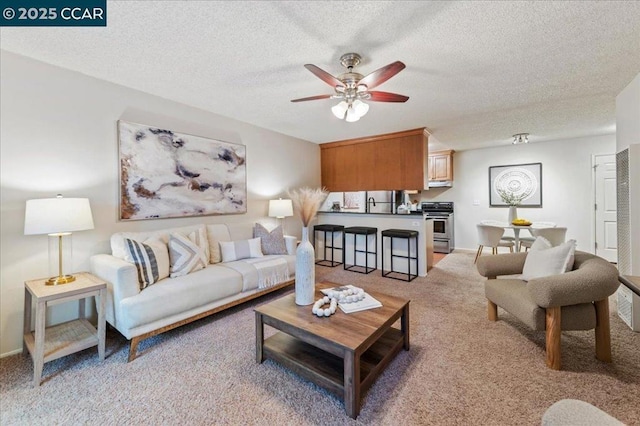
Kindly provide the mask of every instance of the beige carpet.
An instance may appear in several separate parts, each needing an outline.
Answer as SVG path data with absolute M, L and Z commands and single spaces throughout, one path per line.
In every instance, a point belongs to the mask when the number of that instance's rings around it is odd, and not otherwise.
M 595 359 L 593 331 L 563 333 L 562 372 L 548 370 L 544 362 L 544 333 L 527 331 L 516 319 L 500 310 L 500 322 L 488 322 L 481 278 L 475 270 L 472 254 L 449 254 L 427 277 L 408 283 L 380 277 L 378 273 L 363 275 L 336 268 L 317 267 L 317 277 L 411 298 L 411 351 L 401 352 L 364 397 L 360 416 L 355 422 L 345 415 L 342 401 L 270 361 L 257 365 L 255 359 L 253 307 L 290 289 L 142 342 L 140 349 L 146 353 L 132 363 L 127 363 L 127 342 L 115 331 L 108 332 L 107 359 L 100 363 L 95 348 L 45 364 L 43 386 L 32 388 L 32 361 L 20 355 L 0 359 L 0 421 L 1 425 L 32 424 L 272 424 L 310 425 L 361 424 L 392 425 L 402 424 L 515 425 L 537 425 L 547 407 L 563 398 L 581 399 L 593 404 L 630 425 L 640 423 L 640 333 L 634 333 L 616 316 L 612 298 L 612 328 L 613 364 L 603 364 Z

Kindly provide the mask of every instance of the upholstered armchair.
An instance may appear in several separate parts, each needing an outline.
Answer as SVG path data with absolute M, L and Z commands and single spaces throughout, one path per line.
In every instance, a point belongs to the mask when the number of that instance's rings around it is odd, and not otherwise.
M 480 274 L 488 278 L 485 284 L 485 294 L 488 301 L 488 319 L 496 322 L 498 318 L 498 306 L 507 311 L 534 330 L 546 331 L 546 363 L 549 368 L 559 370 L 561 365 L 561 330 L 595 330 L 596 359 L 606 362 L 611 362 L 609 311 L 608 297 L 614 293 L 619 286 L 617 269 L 604 259 L 588 253 L 576 251 L 572 270 L 561 274 L 531 279 L 527 282 L 515 277 L 496 278 L 500 276 L 522 274 L 526 259 L 531 252 L 482 257 L 478 260 L 477 267 Z

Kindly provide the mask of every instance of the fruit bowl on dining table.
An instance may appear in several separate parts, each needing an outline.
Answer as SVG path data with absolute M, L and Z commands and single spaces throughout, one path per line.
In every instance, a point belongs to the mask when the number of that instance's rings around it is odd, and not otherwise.
M 517 226 L 529 226 L 533 223 L 525 219 L 517 218 L 512 221 L 512 225 Z

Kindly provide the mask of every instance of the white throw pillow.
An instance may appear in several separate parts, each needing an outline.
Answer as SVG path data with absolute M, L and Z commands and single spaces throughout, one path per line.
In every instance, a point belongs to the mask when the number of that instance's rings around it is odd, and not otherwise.
M 187 237 L 178 233 L 171 233 L 169 239 L 169 253 L 171 265 L 171 270 L 170 275 L 172 278 L 186 275 L 187 274 L 205 268 L 209 260 L 206 252 L 202 247 L 203 242 L 201 240 L 202 236 L 200 232 L 194 231 Z M 208 244 L 205 240 L 204 244 Z
M 561 274 L 570 271 L 573 267 L 575 255 L 576 240 L 570 240 L 560 245 L 547 249 L 533 250 L 529 251 L 526 258 L 521 278 L 526 281 L 537 278 Z
M 152 238 L 148 239 L 143 242 L 139 242 L 125 237 L 124 241 L 126 254 L 125 260 L 135 265 L 137 270 L 139 286 L 141 290 L 169 276 L 169 258 L 167 246 L 164 242 L 157 238 Z
M 220 241 L 221 254 L 223 263 L 248 258 L 262 257 L 263 255 L 261 248 L 261 242 L 260 238 L 255 238 L 251 239 L 226 242 Z
M 553 247 L 550 241 L 549 241 L 545 238 L 541 236 L 538 236 L 534 241 L 531 246 L 529 250 L 531 251 L 548 249 Z

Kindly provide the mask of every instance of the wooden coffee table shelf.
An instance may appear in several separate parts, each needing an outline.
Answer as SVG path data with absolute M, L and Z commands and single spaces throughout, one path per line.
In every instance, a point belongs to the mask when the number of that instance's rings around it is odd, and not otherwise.
M 265 359 L 272 359 L 304 378 L 344 399 L 346 413 L 356 419 L 360 409 L 361 393 L 370 387 L 378 376 L 402 348 L 409 351 L 409 301 L 378 293 L 369 292 L 384 305 L 380 308 L 349 314 L 340 311 L 328 318 L 320 318 L 312 314 L 310 306 L 295 306 L 295 295 L 291 294 L 256 308 L 256 359 L 259 364 Z M 282 330 L 264 341 L 264 324 Z M 332 283 L 320 283 L 316 288 L 329 288 L 339 285 Z M 400 330 L 391 326 L 400 319 Z M 317 299 L 322 296 L 317 290 Z

